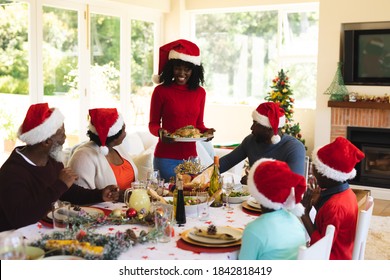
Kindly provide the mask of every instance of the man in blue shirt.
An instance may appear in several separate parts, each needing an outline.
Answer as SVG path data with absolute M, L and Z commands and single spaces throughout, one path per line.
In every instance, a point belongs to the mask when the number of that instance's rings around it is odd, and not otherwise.
M 252 112 L 253 123 L 251 127 L 252 133 L 245 138 L 240 145 L 231 152 L 220 159 L 220 172 L 222 173 L 228 170 L 243 160 L 247 158 L 251 167 L 254 162 L 262 158 L 271 158 L 286 162 L 292 171 L 300 175 L 304 175 L 304 171 L 306 151 L 304 145 L 294 137 L 286 134 L 282 134 L 281 129 L 285 124 L 285 116 L 284 111 L 277 103 L 271 102 L 266 102 L 261 104 Z M 241 182 L 246 185 L 246 175 Z

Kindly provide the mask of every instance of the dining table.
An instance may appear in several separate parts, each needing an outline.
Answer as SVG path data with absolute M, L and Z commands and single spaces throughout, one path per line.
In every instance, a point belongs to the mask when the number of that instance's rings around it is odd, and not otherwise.
M 231 245 L 214 247 L 213 245 L 207 244 L 203 246 L 196 243 L 185 241 L 182 236 L 194 228 L 206 228 L 213 224 L 217 227 L 228 227 L 237 230 L 243 231 L 246 225 L 257 218 L 260 214 L 259 211 L 250 211 L 254 209 L 246 208 L 242 203 L 231 204 L 232 208 L 228 210 L 224 207 L 209 207 L 209 218 L 201 220 L 196 216 L 186 216 L 186 224 L 180 225 L 174 224 L 170 240 L 168 242 L 148 241 L 144 243 L 136 243 L 125 250 L 118 256 L 117 260 L 234 260 L 238 259 L 241 241 L 235 243 Z M 140 224 L 109 224 L 93 228 L 94 232 L 105 235 L 113 235 L 118 232 L 123 232 L 130 229 L 137 235 L 142 231 L 148 232 L 153 229 L 153 226 Z M 23 235 L 28 244 L 40 239 L 43 235 L 52 233 L 54 230 L 50 224 L 40 221 L 15 231 Z M 126 204 L 119 202 L 103 202 L 88 206 L 93 208 L 100 209 L 107 213 L 115 209 L 121 208 L 126 209 Z

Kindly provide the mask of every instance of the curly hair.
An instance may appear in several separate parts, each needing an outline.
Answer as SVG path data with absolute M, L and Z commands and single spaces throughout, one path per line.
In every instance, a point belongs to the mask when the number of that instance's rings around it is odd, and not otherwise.
M 92 141 L 99 146 L 101 146 L 102 145 L 100 139 L 98 135 L 89 130 L 87 131 L 87 135 L 91 141 Z M 107 137 L 106 141 L 106 145 L 107 145 L 118 138 L 122 134 L 123 128 L 119 131 L 119 132 L 112 136 L 108 137 Z
M 198 88 L 199 86 L 204 84 L 204 69 L 202 65 L 196 65 L 190 62 L 184 61 L 180 59 L 171 59 L 166 63 L 163 69 L 162 73 L 160 77 L 160 82 L 164 83 L 163 84 L 163 85 L 168 86 L 172 84 L 174 76 L 173 72 L 174 66 L 184 66 L 189 68 L 193 71 L 188 81 L 188 86 L 190 90 L 194 90 Z

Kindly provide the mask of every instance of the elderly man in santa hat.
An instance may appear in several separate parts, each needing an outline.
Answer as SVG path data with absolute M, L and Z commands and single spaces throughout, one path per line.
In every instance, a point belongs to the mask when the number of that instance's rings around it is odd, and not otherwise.
M 318 187 L 308 190 L 302 202 L 305 207 L 305 215 L 302 216 L 302 220 L 309 234 L 311 239 L 310 243 L 313 244 L 325 235 L 327 225 L 332 224 L 335 228 L 334 239 L 330 255 L 330 259 L 335 259 L 339 260 L 352 259 L 352 254 L 358 214 L 358 206 L 356 196 L 350 187 L 347 180 L 353 179 L 356 175 L 355 165 L 363 159 L 365 155 L 349 141 L 343 137 L 338 137 L 331 143 L 313 151 L 312 159 L 313 165 L 313 174 L 317 181 Z M 313 223 L 310 217 L 310 211 L 313 204 L 317 212 Z
M 252 133 L 244 138 L 240 145 L 231 152 L 220 159 L 220 172 L 222 173 L 228 170 L 243 160 L 247 158 L 251 167 L 254 162 L 262 158 L 271 158 L 286 162 L 292 171 L 300 175 L 304 175 L 304 170 L 306 151 L 304 145 L 294 137 L 286 134 L 282 134 L 281 129 L 285 124 L 286 120 L 284 110 L 277 103 L 271 102 L 266 102 L 260 104 L 252 113 L 253 123 L 251 127 Z M 246 176 L 240 181 L 246 185 Z
M 114 200 L 118 199 L 119 194 L 115 185 L 108 186 L 102 190 L 88 190 L 74 184 L 78 176 L 71 168 L 65 168 L 61 160 L 62 145 L 65 141 L 64 117 L 58 108 L 49 108 L 47 102 L 31 105 L 21 126 L 18 131 L 18 138 L 27 144 L 15 148 L 0 170 L 0 231 L 10 230 L 36 223 L 50 211 L 52 203 L 58 199 L 69 201 L 76 204 L 83 204 Z
M 242 243 L 239 255 L 239 260 L 292 260 L 297 258 L 299 247 L 306 245 L 306 231 L 299 218 L 304 212 L 304 208 L 300 202 L 306 189 L 306 182 L 304 177 L 291 171 L 286 162 L 265 158 L 255 162 L 250 171 L 248 177 L 248 188 L 251 194 L 259 203 L 261 207 L 262 213 L 257 219 L 248 224 L 245 228 L 242 239 Z

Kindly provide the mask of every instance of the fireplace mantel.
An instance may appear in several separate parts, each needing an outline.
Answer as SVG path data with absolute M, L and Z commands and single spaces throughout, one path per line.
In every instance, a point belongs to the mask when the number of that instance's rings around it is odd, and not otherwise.
M 390 103 L 372 102 L 361 102 L 363 101 L 358 102 L 338 101 L 328 101 L 328 107 L 345 108 L 352 108 L 371 109 L 390 110 Z

